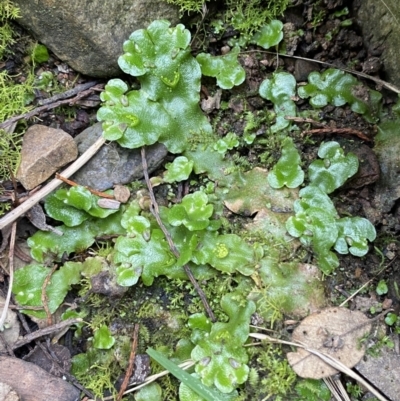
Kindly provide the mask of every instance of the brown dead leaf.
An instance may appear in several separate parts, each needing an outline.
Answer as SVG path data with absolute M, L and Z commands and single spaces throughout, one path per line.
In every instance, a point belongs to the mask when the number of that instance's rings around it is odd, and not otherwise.
M 41 230 L 46 231 L 51 231 L 55 234 L 61 236 L 63 235 L 63 232 L 54 227 L 51 226 L 46 223 L 46 217 L 42 208 L 39 204 L 35 204 L 37 205 L 34 205 L 27 211 L 26 216 L 34 226 Z
M 292 338 L 293 341 L 301 344 L 307 348 L 315 350 L 328 355 L 337 360 L 349 368 L 353 367 L 360 361 L 364 354 L 365 350 L 360 343 L 360 339 L 371 330 L 371 324 L 366 316 L 360 312 L 338 307 L 331 307 L 311 315 L 304 319 L 298 327 L 294 330 Z M 298 348 L 297 352 L 292 352 L 287 354 L 288 361 L 298 375 L 305 378 L 319 379 L 334 375 L 337 371 L 317 356 L 302 348 Z

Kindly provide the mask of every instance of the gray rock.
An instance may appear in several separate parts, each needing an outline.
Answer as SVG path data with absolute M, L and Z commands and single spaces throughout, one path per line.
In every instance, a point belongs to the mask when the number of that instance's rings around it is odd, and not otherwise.
M 143 177 L 142 163 L 140 149 L 128 149 L 120 147 L 117 143 L 113 142 L 105 145 L 100 149 L 98 153 L 75 174 L 71 178 L 79 184 L 101 191 L 111 188 L 117 184 L 127 184 Z M 102 127 L 101 123 L 97 123 L 80 133 L 75 139 L 80 155 L 91 146 L 102 133 Z M 163 161 L 168 152 L 165 146 L 158 143 L 146 148 L 146 157 L 148 165 L 149 173 L 155 170 Z
M 355 368 L 360 374 L 368 380 L 388 398 L 393 401 L 400 401 L 399 389 L 400 367 L 400 360 L 398 354 L 393 349 L 389 349 L 385 347 L 381 347 L 379 351 L 379 355 L 373 357 L 367 356 L 362 359 Z
M 21 162 L 17 172 L 16 177 L 26 189 L 30 190 L 47 180 L 51 176 L 61 167 L 76 159 L 78 154 L 77 146 L 75 145 L 74 141 L 70 135 L 61 129 L 56 129 L 37 124 L 30 127 L 24 135 L 21 154 Z
M 47 401 L 51 400 L 64 401 L 75 401 L 79 399 L 80 391 L 71 384 L 64 380 L 48 373 L 44 370 L 32 363 L 30 363 L 14 357 L 0 356 L 0 381 L 9 385 L 17 392 L 22 400 L 27 401 Z
M 121 74 L 117 61 L 122 52 L 123 42 L 128 39 L 131 33 L 138 29 L 145 28 L 155 19 L 167 19 L 173 24 L 178 23 L 178 9 L 162 0 L 114 0 L 110 1 L 98 0 L 71 0 L 67 1 L 49 0 L 34 1 L 30 0 L 16 0 L 12 2 L 21 9 L 21 18 L 17 21 L 32 33 L 39 41 L 45 45 L 59 57 L 77 71 L 95 77 L 110 77 Z
M 400 64 L 400 23 L 400 13 L 399 0 L 385 0 L 385 2 L 373 0 L 362 0 L 357 15 L 357 21 L 361 26 L 365 43 L 369 51 L 371 56 L 376 56 L 383 50 L 381 57 L 385 72 L 387 75 L 386 79 L 391 83 L 400 86 L 400 74 L 397 72 Z M 367 69 L 366 73 L 370 73 Z

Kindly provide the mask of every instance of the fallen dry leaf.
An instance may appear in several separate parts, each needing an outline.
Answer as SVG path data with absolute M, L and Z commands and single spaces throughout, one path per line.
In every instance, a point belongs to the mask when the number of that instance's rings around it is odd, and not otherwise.
M 351 368 L 359 362 L 365 353 L 365 349 L 360 343 L 360 339 L 371 331 L 371 324 L 368 318 L 361 312 L 338 307 L 331 307 L 311 315 L 304 319 L 298 327 L 294 330 L 292 338 L 293 342 L 299 343 L 305 347 L 329 355 L 349 368 Z M 320 379 L 337 374 L 337 370 L 330 366 L 317 356 L 302 348 L 298 348 L 297 352 L 291 352 L 287 354 L 288 361 L 298 375 L 305 378 Z

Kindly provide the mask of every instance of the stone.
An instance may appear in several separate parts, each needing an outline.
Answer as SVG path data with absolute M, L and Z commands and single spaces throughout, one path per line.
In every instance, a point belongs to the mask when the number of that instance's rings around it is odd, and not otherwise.
M 397 68 L 400 64 L 400 54 L 399 50 L 400 46 L 400 9 L 398 0 L 387 0 L 383 1 L 369 0 L 361 0 L 359 8 L 356 15 L 357 22 L 360 26 L 363 33 L 364 43 L 368 49 L 370 56 L 379 56 L 383 65 L 383 70 L 386 75 L 385 79 L 395 85 L 400 86 L 400 75 Z M 367 69 L 365 72 L 370 73 Z
M 49 0 L 34 1 L 30 0 L 16 0 L 12 2 L 20 8 L 21 17 L 18 21 L 22 26 L 32 33 L 37 40 L 45 45 L 60 59 L 77 71 L 83 74 L 95 77 L 112 77 L 122 74 L 116 61 L 122 53 L 123 42 L 127 40 L 132 32 L 138 29 L 145 28 L 155 19 L 167 19 L 174 25 L 178 23 L 178 7 L 169 4 L 164 0 L 114 0 L 110 1 L 98 0 L 71 0 L 67 1 Z
M 381 347 L 379 351 L 379 355 L 374 357 L 368 356 L 361 360 L 355 368 L 359 373 L 377 388 L 389 399 L 393 401 L 400 401 L 399 389 L 400 367 L 400 360 L 398 355 L 394 349 L 389 349 L 385 347 Z
M 5 401 L 20 401 L 19 395 L 15 392 L 12 387 L 7 384 L 3 383 L 0 382 L 0 400 Z
M 56 377 L 48 373 L 34 364 L 12 357 L 4 356 L 0 356 L 0 381 L 9 385 L 17 392 L 22 400 L 27 401 L 47 401 L 51 400 L 64 401 L 75 401 L 79 399 L 80 391 L 65 380 Z
M 10 347 L 18 340 L 20 331 L 20 324 L 16 313 L 10 309 L 8 309 L 4 323 L 4 327 L 2 331 L 2 335 L 4 340 L 0 342 L 0 352 L 6 352 L 7 350 L 5 343 Z M 5 298 L 0 295 L 0 304 L 5 305 Z M 1 401 L 1 396 L 0 399 Z
M 73 161 L 77 158 L 78 152 L 77 147 L 73 139 L 69 134 L 62 130 L 52 128 L 38 124 L 29 127 L 24 135 L 21 153 L 21 162 L 17 171 L 16 177 L 25 188 L 29 190 L 34 188 L 45 181 L 50 177 L 61 167 Z
M 118 184 L 127 184 L 143 177 L 143 173 L 141 155 L 140 149 L 131 149 L 123 148 L 114 141 L 103 146 L 94 157 L 90 160 L 76 173 L 70 178 L 80 185 L 86 186 L 101 191 L 109 189 Z M 79 134 L 75 139 L 80 155 L 92 145 L 103 132 L 101 123 L 97 123 Z M 149 174 L 160 166 L 168 152 L 166 148 L 163 144 L 157 143 L 146 148 L 146 157 L 148 165 Z

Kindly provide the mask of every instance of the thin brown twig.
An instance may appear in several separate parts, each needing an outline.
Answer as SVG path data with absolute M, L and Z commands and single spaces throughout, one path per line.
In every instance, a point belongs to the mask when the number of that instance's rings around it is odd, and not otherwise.
M 52 316 L 48 306 L 48 298 L 46 293 L 46 289 L 48 285 L 53 274 L 58 267 L 57 265 L 54 265 L 50 272 L 47 275 L 43 283 L 41 290 L 41 300 L 43 305 L 43 309 L 45 310 L 47 318 L 47 323 L 50 327 L 53 323 L 52 320 Z
M 349 128 L 318 128 L 320 129 L 306 130 L 301 133 L 304 134 L 308 135 L 319 134 L 328 134 L 347 135 L 354 135 L 365 141 L 371 142 L 371 139 L 361 132 L 357 130 Z
M 45 99 L 39 101 L 38 104 L 40 106 L 53 103 L 60 100 L 70 98 L 76 95 L 81 92 L 86 90 L 98 84 L 98 81 L 93 81 L 78 85 L 73 88 L 61 93 L 55 95 L 49 98 Z
M 252 50 L 241 52 L 241 54 L 258 52 L 261 53 L 265 53 L 281 57 L 285 57 L 307 61 L 324 65 L 328 67 L 332 67 L 349 73 L 372 81 L 400 95 L 400 88 L 399 88 L 392 84 L 375 77 L 369 75 L 364 73 L 347 68 L 337 66 L 333 64 L 318 60 L 297 56 L 279 53 L 264 50 L 260 50 Z
M 5 129 L 15 123 L 22 119 L 28 119 L 34 116 L 39 114 L 43 111 L 50 110 L 65 104 L 73 105 L 79 100 L 89 95 L 95 90 L 100 88 L 102 84 L 97 87 L 95 86 L 87 90 L 81 92 L 71 99 L 65 99 L 57 101 L 51 104 L 46 104 L 42 106 L 36 108 L 26 113 L 19 115 L 13 117 L 1 123 L 0 124 L 0 129 Z
M 285 119 L 288 120 L 293 121 L 297 123 L 311 124 L 317 126 L 322 127 L 326 127 L 326 124 L 314 120 L 309 118 L 296 117 L 292 116 L 285 116 Z
M 61 330 L 66 327 L 72 325 L 76 323 L 82 323 L 84 319 L 80 318 L 72 318 L 65 320 L 51 326 L 49 326 L 26 335 L 20 340 L 11 345 L 13 349 L 19 348 L 43 336 L 45 336 Z
M 159 211 L 158 204 L 156 200 L 149 177 L 146 157 L 145 148 L 142 146 L 141 151 L 143 170 L 144 177 L 149 191 L 151 202 L 150 210 L 157 222 L 160 228 L 163 232 L 166 238 L 169 245 L 171 251 L 177 259 L 180 255 L 168 231 L 162 221 L 160 217 Z M 199 296 L 208 315 L 213 322 L 216 322 L 215 316 L 209 305 L 205 295 L 203 291 L 197 282 L 189 266 L 185 264 L 183 266 L 184 270 Z
M 50 347 L 47 349 L 36 337 L 35 342 L 42 350 L 48 359 L 53 361 L 57 366 L 59 370 L 68 380 L 71 383 L 81 391 L 86 394 L 89 398 L 93 400 L 97 400 L 92 393 L 82 386 L 73 375 L 63 369 L 58 358 L 54 358 L 55 354 L 52 352 Z M 19 317 L 23 327 L 28 334 L 26 337 L 29 335 L 32 335 L 38 332 L 32 333 L 24 315 L 21 313 L 19 313 Z M 75 320 L 77 319 L 69 319 L 69 322 Z
M 10 245 L 9 252 L 9 283 L 8 288 L 7 295 L 0 319 L 0 329 L 3 330 L 3 326 L 7 315 L 8 310 L 8 306 L 10 302 L 11 298 L 14 275 L 13 273 L 14 267 L 14 250 L 16 239 L 16 227 L 17 223 L 14 221 L 11 231 Z
M 7 306 L 9 309 L 20 310 L 31 310 L 42 311 L 43 309 L 42 307 L 26 306 L 20 306 L 12 304 Z M 1 303 L 0 302 L 0 307 L 4 307 L 6 305 Z
M 116 399 L 116 401 L 120 401 L 122 398 L 127 387 L 128 387 L 130 378 L 132 376 L 136 353 L 138 342 L 139 328 L 139 324 L 135 324 L 134 328 L 132 345 L 129 360 L 129 364 L 122 384 L 120 390 Z
M 115 199 L 114 195 L 109 194 L 99 191 L 96 190 L 86 186 L 83 187 L 93 194 L 97 196 L 109 199 Z M 57 173 L 55 175 L 57 179 L 58 179 L 66 183 L 71 186 L 78 186 L 81 184 L 76 183 L 76 182 L 65 177 Z

